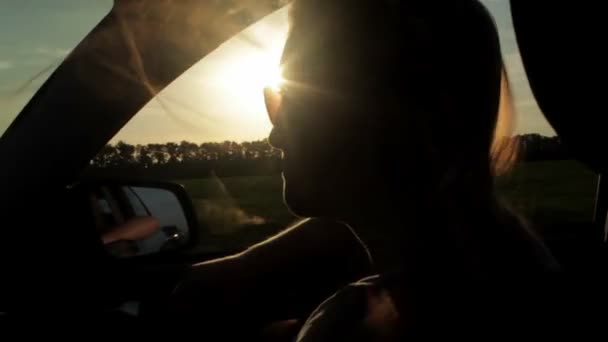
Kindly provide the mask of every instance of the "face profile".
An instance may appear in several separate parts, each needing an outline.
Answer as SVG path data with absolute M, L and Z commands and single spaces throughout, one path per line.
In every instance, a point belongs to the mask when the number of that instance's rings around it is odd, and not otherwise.
M 338 16 L 348 5 L 335 0 L 322 5 L 316 1 L 295 1 L 291 15 L 291 28 L 282 58 L 283 82 L 279 88 L 267 88 L 263 94 L 273 128 L 268 141 L 283 152 L 284 198 L 291 210 L 301 216 L 322 216 L 342 218 L 367 207 L 379 199 L 395 203 L 426 201 L 448 182 L 455 183 L 445 186 L 467 192 L 491 192 L 487 186 L 492 176 L 490 154 L 497 118 L 502 76 L 502 63 L 495 29 L 484 8 L 454 3 L 454 12 L 441 11 L 434 17 L 432 7 L 414 2 L 402 5 L 403 15 L 420 16 L 423 21 L 387 24 L 384 6 L 365 2 L 349 8 L 349 16 Z M 457 14 L 473 8 L 464 26 Z

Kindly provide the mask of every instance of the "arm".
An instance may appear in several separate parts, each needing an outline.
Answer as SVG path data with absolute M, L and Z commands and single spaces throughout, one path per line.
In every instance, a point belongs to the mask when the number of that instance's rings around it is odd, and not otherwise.
M 102 235 L 103 244 L 106 245 L 118 241 L 136 241 L 144 239 L 156 233 L 160 228 L 160 224 L 159 220 L 153 217 L 134 217 L 114 227 L 110 230 Z
M 283 232 L 236 255 L 195 265 L 175 290 L 172 303 L 174 313 L 186 319 L 203 319 L 207 321 L 236 321 L 253 323 L 280 319 L 306 317 L 321 301 L 346 284 L 369 274 L 370 270 L 369 257 L 366 250 L 357 238 L 347 226 L 335 222 L 316 219 L 309 219 L 293 226 Z

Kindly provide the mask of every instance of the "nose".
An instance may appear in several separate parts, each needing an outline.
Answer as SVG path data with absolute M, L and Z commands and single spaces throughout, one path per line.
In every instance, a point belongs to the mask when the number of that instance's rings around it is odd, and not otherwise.
M 265 104 L 269 119 L 273 125 L 277 126 L 279 119 L 279 113 L 281 109 L 282 100 L 282 96 L 278 90 L 267 86 L 264 90 L 264 96 Z

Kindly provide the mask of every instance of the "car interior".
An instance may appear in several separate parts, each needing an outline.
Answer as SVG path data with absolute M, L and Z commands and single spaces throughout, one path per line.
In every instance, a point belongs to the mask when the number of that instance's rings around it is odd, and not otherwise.
M 223 340 L 260 336 L 275 322 L 305 318 L 320 303 L 343 285 L 369 275 L 371 267 L 368 255 L 358 239 L 342 226 L 320 237 L 318 233 L 338 223 L 315 221 L 308 230 L 288 238 L 283 260 L 270 260 L 264 248 L 249 248 L 280 231 L 295 218 L 264 220 L 252 214 L 240 219 L 243 227 L 259 227 L 259 231 L 238 243 L 222 240 L 213 234 L 212 225 L 200 219 L 201 202 L 210 216 L 214 203 L 196 198 L 190 180 L 202 168 L 183 169 L 184 177 L 163 176 L 163 169 L 144 166 L 132 172 L 94 169 L 96 157 L 147 105 L 154 104 L 156 96 L 242 31 L 290 5 L 282 1 L 195 1 L 116 0 L 95 27 L 73 48 L 39 88 L 0 137 L 1 182 L 2 276 L 0 283 L 0 320 L 5 322 L 47 322 L 51 320 L 82 321 L 106 331 L 128 327 L 145 331 L 183 331 L 179 324 L 192 326 L 210 341 L 214 329 L 223 329 Z M 576 165 L 584 165 L 593 194 L 587 217 L 568 220 L 567 209 L 538 224 L 543 239 L 562 267 L 566 285 L 557 300 L 576 304 L 580 320 L 601 321 L 593 309 L 602 309 L 607 274 L 606 244 L 608 205 L 608 183 L 603 179 L 608 167 L 602 111 L 606 55 L 601 45 L 606 31 L 599 3 L 509 1 L 509 13 L 527 82 L 542 114 Z M 209 269 L 194 281 L 186 281 L 196 270 L 196 264 L 236 254 L 250 254 L 258 263 L 247 269 Z M 267 153 L 269 159 L 251 166 L 244 161 L 228 163 L 207 174 L 239 175 L 239 168 L 250 167 L 256 175 L 276 171 L 276 152 L 260 149 L 254 154 Z M 239 181 L 234 179 L 203 189 L 224 193 Z M 561 203 L 581 205 L 565 191 L 554 200 Z M 128 223 L 143 216 L 157 217 L 135 227 Z M 220 200 L 225 209 L 239 206 L 228 198 Z M 242 191 L 255 195 L 257 182 Z M 568 187 L 567 177 L 555 187 Z M 571 189 L 581 185 L 573 177 Z M 255 46 L 263 43 L 252 40 L 245 43 Z

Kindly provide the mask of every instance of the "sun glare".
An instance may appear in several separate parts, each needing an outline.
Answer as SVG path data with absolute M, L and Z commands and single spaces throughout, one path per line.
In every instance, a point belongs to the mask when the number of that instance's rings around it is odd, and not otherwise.
M 280 65 L 280 60 L 284 42 L 280 41 L 267 47 L 251 49 L 232 56 L 232 58 L 224 60 L 223 66 L 219 72 L 215 74 L 216 84 L 228 89 L 230 93 L 241 97 L 250 98 L 255 97 L 260 95 L 265 87 L 279 88 L 284 82 Z
M 212 120 L 222 124 L 221 131 L 232 140 L 241 141 L 260 139 L 266 137 L 271 128 L 271 124 L 268 118 L 264 98 L 264 89 L 270 87 L 276 89 L 281 87 L 285 82 L 282 75 L 281 58 L 287 35 L 288 21 L 287 11 L 282 9 L 271 17 L 249 28 L 225 43 L 203 60 L 207 62 L 199 68 L 198 72 L 200 85 L 196 87 L 201 107 L 204 106 L 205 120 Z
M 279 65 L 275 67 L 271 67 L 268 71 L 268 79 L 265 85 L 266 86 L 278 91 L 282 86 L 285 82 L 285 80 L 283 77 L 282 73 L 282 69 Z
M 252 87 L 246 91 L 254 91 L 258 93 L 263 89 L 267 87 L 271 87 L 274 89 L 279 89 L 285 81 L 282 75 L 282 69 L 280 65 L 280 60 L 283 46 L 284 45 L 278 42 L 263 50 L 258 51 L 255 55 L 251 56 L 251 60 L 243 63 L 248 64 L 250 63 L 251 69 L 242 77 L 247 78 L 249 76 L 250 80 L 244 79 L 243 86 L 249 86 Z

